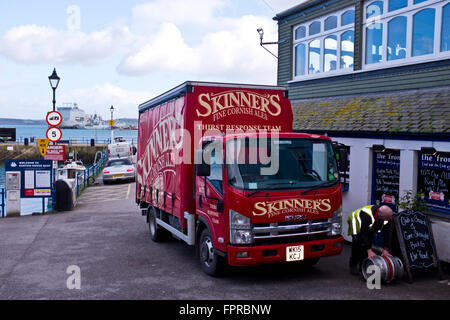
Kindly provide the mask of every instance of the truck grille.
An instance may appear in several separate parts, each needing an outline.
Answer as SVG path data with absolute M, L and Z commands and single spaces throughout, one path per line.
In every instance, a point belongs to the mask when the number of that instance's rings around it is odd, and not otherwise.
M 325 234 L 331 231 L 331 224 L 328 219 L 322 219 L 318 220 L 311 220 L 305 221 L 287 222 L 264 224 L 255 224 L 253 229 L 254 235 L 255 240 L 267 239 L 282 238 L 304 236 L 323 234 Z

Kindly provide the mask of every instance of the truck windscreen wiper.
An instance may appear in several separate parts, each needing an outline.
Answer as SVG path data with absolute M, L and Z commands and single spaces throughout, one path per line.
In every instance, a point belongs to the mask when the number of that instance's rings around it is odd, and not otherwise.
M 315 190 L 320 189 L 324 187 L 330 187 L 336 184 L 337 181 L 333 181 L 331 182 L 327 182 L 320 184 L 317 185 L 313 187 L 305 189 L 300 193 L 303 195 L 308 192 Z

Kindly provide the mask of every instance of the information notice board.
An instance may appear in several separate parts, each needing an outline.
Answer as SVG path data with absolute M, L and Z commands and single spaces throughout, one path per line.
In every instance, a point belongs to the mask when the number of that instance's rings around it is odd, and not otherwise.
M 431 209 L 450 214 L 450 153 L 439 152 L 434 155 L 427 155 L 419 152 L 417 189 L 419 193 L 422 192 L 424 196 L 424 200 Z
M 400 165 L 400 150 L 387 149 L 383 152 L 373 152 L 373 167 L 372 190 L 372 204 L 380 205 L 381 204 L 389 205 L 394 211 L 399 198 Z
M 21 198 L 41 198 L 50 197 L 52 193 L 52 161 L 48 160 L 25 160 L 18 159 L 16 160 L 7 160 L 5 163 L 5 171 L 17 171 L 21 173 Z

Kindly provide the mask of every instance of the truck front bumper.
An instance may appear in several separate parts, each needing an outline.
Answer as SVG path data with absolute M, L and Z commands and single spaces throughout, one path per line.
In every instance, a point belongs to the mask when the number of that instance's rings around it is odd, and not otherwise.
M 248 266 L 269 263 L 287 262 L 286 256 L 287 248 L 294 246 L 303 246 L 303 260 L 339 255 L 343 249 L 344 240 L 342 236 L 337 238 L 332 238 L 321 240 L 293 243 L 269 245 L 251 246 L 236 246 L 228 245 L 228 264 L 234 266 Z

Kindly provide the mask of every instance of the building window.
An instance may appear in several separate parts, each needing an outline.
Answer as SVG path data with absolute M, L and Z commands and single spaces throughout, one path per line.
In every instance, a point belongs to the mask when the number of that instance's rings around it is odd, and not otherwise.
M 367 18 L 373 18 L 379 16 L 383 14 L 383 1 L 376 1 L 371 3 L 367 6 L 366 15 Z
M 434 32 L 435 24 L 434 26 L 435 16 L 435 9 L 424 9 L 414 15 L 413 20 L 413 51 L 412 55 L 415 56 L 429 54 L 433 53 L 434 41 Z
M 403 16 L 395 18 L 388 22 L 388 60 L 393 60 L 402 59 L 406 57 L 406 36 L 407 22 L 407 18 Z
M 296 40 L 304 38 L 306 35 L 306 29 L 303 25 L 302 27 L 297 28 L 295 32 L 295 38 Z
M 448 59 L 450 55 L 450 12 L 449 1 L 435 0 L 379 0 L 377 1 L 366 1 L 364 8 L 364 15 L 363 28 L 364 54 L 363 69 L 383 68 L 387 66 L 391 66 L 418 63 L 433 60 Z
M 442 19 L 441 40 L 441 50 L 442 52 L 446 51 L 450 51 L 450 4 L 447 5 L 443 7 Z
M 306 47 L 304 43 L 299 43 L 295 48 L 295 58 L 296 62 L 295 69 L 295 75 L 298 76 L 305 75 L 305 64 L 301 62 L 305 61 L 306 57 Z
M 311 23 L 309 27 L 309 36 L 314 35 L 320 33 L 321 25 L 321 23 L 317 21 L 316 21 L 312 23 Z
M 346 8 L 344 9 L 297 26 L 293 30 L 293 76 L 294 80 L 321 74 L 326 73 L 352 72 L 354 53 L 354 30 L 355 12 L 354 8 Z
M 331 16 L 325 20 L 324 28 L 326 32 L 327 31 L 333 29 L 337 27 L 337 17 L 335 16 Z
M 337 69 L 337 36 L 333 35 L 326 37 L 324 43 L 325 43 L 324 50 L 325 50 L 324 55 L 324 72 L 333 71 Z
M 390 12 L 403 8 L 407 7 L 408 3 L 408 0 L 389 0 L 389 12 Z
M 310 61 L 309 70 L 309 74 L 321 73 L 320 72 L 320 66 L 321 46 L 321 41 L 319 40 L 314 40 L 309 43 L 309 63 Z
M 354 62 L 354 30 L 350 30 L 345 32 L 341 35 L 341 48 L 340 46 L 341 60 L 340 65 L 341 69 L 352 68 L 353 68 Z
M 354 24 L 355 18 L 355 11 L 353 10 L 346 10 L 341 16 L 341 26 L 345 26 L 350 24 Z
M 366 63 L 369 64 L 380 62 L 382 59 L 382 51 L 383 47 L 382 42 L 383 28 L 383 24 L 379 23 L 374 23 L 366 28 Z

